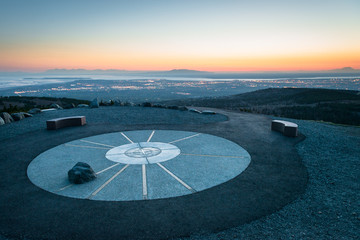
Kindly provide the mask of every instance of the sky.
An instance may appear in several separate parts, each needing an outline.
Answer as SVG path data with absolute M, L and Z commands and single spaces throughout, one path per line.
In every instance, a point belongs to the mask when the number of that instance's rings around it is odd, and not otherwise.
M 151 0 L 130 0 L 126 1 L 104 0 L 100 1 L 86 0 L 0 0 L 0 71 L 27 71 L 34 72 L 57 68 L 73 69 L 77 68 L 92 69 L 152 70 L 191 69 L 207 71 L 272 71 L 323 70 L 350 67 L 360 69 L 360 0 L 288 0 L 284 1 L 248 0 Z

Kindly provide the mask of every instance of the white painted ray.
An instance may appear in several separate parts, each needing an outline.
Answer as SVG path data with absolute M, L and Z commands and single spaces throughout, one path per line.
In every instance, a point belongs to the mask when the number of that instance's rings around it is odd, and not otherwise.
M 66 186 L 61 188 L 55 192 L 59 192 L 64 190 L 74 185 L 75 184 L 70 184 Z
M 156 164 L 160 167 L 171 176 L 185 187 L 193 193 L 197 191 L 196 190 L 192 188 L 178 177 L 173 173 L 162 165 L 163 164 L 158 163 Z
M 110 169 L 119 165 L 121 163 L 116 163 L 116 164 L 109 166 L 109 167 L 102 170 L 96 173 L 96 174 L 100 174 Z
M 98 193 L 105 187 L 120 174 L 130 165 L 128 164 L 126 165 L 114 175 L 101 186 L 91 194 L 88 197 L 88 199 L 90 199 L 95 196 L 96 196 L 97 192 Z
M 169 144 L 170 144 L 181 141 L 195 137 L 201 134 L 202 133 L 198 133 L 184 138 L 183 138 L 169 142 Z
M 143 198 L 145 201 L 148 197 L 147 198 L 148 193 L 147 188 L 147 183 L 146 170 L 146 166 L 144 163 L 142 166 L 142 178 L 143 194 Z
M 124 136 L 130 143 L 134 143 L 131 139 L 122 132 L 121 131 L 122 136 Z
M 103 146 L 111 147 L 111 148 L 115 147 L 115 146 L 104 144 L 90 141 L 86 140 L 80 140 L 80 141 L 88 143 L 90 143 Z
M 155 130 L 153 130 L 147 141 L 147 142 L 151 142 L 150 141 L 153 136 L 155 132 Z
M 191 154 L 181 153 L 181 155 L 195 156 L 210 157 L 218 157 L 233 158 L 246 158 L 248 157 L 240 156 L 234 156 L 218 155 L 209 155 L 195 154 Z
M 124 155 L 126 153 L 110 153 L 106 155 L 112 156 L 115 155 L 113 156 L 120 155 Z
M 75 144 L 64 144 L 64 146 L 69 146 L 74 147 L 85 148 L 100 149 L 106 149 L 107 150 L 112 148 L 97 147 L 91 146 L 73 145 Z

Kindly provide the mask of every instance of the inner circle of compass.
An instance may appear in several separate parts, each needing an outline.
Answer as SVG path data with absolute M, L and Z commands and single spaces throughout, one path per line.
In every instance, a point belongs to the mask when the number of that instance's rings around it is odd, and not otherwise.
M 176 157 L 181 153 L 180 149 L 174 145 L 169 143 L 157 142 L 140 142 L 136 143 L 132 143 L 118 146 L 111 149 L 104 155 L 108 160 L 125 164 L 152 164 L 167 161 Z
M 31 182 L 40 188 L 55 194 L 72 198 L 109 201 L 119 201 L 148 200 L 182 196 L 205 190 L 233 179 L 244 171 L 248 166 L 251 160 L 249 153 L 239 145 L 226 139 L 212 135 L 194 132 L 165 130 L 140 130 L 138 131 L 116 132 L 93 136 L 76 140 L 59 145 L 40 154 L 28 165 L 27 174 Z M 78 162 L 84 162 L 90 165 L 97 177 L 92 181 L 81 184 L 73 184 L 69 182 L 67 172 Z
M 141 158 L 146 157 L 150 157 L 155 156 L 161 153 L 161 151 L 159 148 L 151 147 L 147 147 L 143 148 L 139 147 L 135 147 L 135 148 L 130 149 L 125 152 L 125 156 L 126 155 L 129 157 Z

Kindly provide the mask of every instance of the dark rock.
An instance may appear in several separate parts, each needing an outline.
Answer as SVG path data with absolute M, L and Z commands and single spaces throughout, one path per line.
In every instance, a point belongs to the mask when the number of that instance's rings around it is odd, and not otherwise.
M 30 110 L 27 112 L 30 114 L 36 114 L 41 113 L 41 109 L 37 108 L 34 108 Z
M 90 106 L 86 104 L 85 104 L 80 104 L 76 107 L 79 108 L 86 108 Z
M 64 109 L 70 109 L 75 108 L 75 104 L 73 103 L 68 103 L 70 104 L 66 104 L 64 107 Z
M 54 108 L 60 110 L 64 109 L 63 108 L 57 104 L 56 103 L 52 103 L 50 106 L 50 108 Z
M 49 108 L 47 109 L 42 109 L 41 112 L 45 112 L 54 111 L 60 110 L 56 108 Z
M 191 108 L 192 109 L 187 110 L 190 112 L 199 113 L 201 113 L 199 110 Z
M 0 113 L 0 117 L 4 120 L 5 124 L 7 124 L 13 122 L 14 122 L 14 120 L 9 113 L 5 112 L 1 112 L 3 113 Z
M 168 106 L 167 109 L 179 110 L 178 109 L 180 108 L 177 106 Z
M 184 106 L 180 106 L 177 108 L 181 111 L 187 111 L 188 109 L 188 108 Z
M 4 125 L 5 123 L 5 122 L 2 118 L 1 116 L 0 119 L 0 125 Z
M 25 116 L 21 113 L 15 113 L 11 114 L 12 118 L 16 121 L 19 121 L 25 118 Z
M 33 115 L 29 113 L 24 112 L 20 112 L 24 115 L 25 118 L 32 117 L 33 117 Z
M 96 178 L 96 174 L 90 166 L 86 163 L 82 162 L 78 162 L 73 168 L 68 171 L 68 178 L 70 182 L 76 184 L 80 184 L 91 181 L 92 180 Z
M 142 107 L 152 107 L 152 104 L 149 102 L 144 102 L 143 104 L 142 102 Z
M 135 106 L 135 104 L 131 102 L 125 102 L 124 101 L 123 106 Z
M 167 107 L 163 104 L 154 104 L 153 107 L 158 108 L 165 108 Z
M 99 105 L 102 106 L 112 106 L 114 104 L 112 100 L 108 101 L 104 101 L 106 102 L 102 101 L 101 101 Z
M 99 103 L 98 98 L 97 98 L 93 99 L 94 100 L 90 103 L 89 107 L 92 108 L 99 108 Z
M 123 106 L 123 103 L 119 100 L 115 100 L 114 102 L 114 106 Z

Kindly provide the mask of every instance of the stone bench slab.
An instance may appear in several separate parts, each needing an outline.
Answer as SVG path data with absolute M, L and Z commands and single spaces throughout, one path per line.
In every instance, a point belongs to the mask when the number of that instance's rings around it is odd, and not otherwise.
M 48 120 L 46 122 L 48 131 L 49 130 L 55 130 L 61 128 L 75 126 L 82 126 L 86 124 L 86 117 L 84 116 L 70 116 L 72 117 L 67 117 L 54 119 Z
M 276 131 L 283 133 L 283 135 L 290 137 L 296 137 L 298 134 L 298 125 L 294 123 L 286 121 L 280 120 L 272 120 L 271 130 Z

